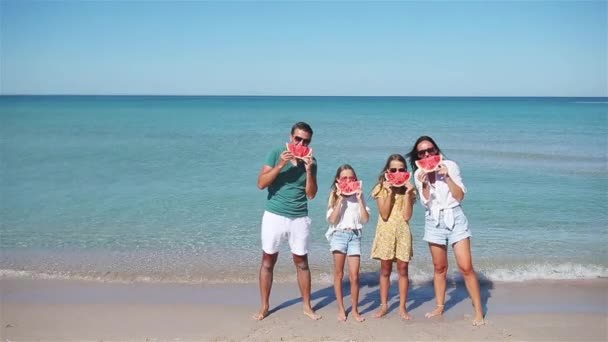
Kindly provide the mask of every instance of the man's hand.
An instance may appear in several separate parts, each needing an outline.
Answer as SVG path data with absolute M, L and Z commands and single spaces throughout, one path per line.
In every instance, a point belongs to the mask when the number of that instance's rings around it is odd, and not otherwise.
M 281 168 L 285 166 L 289 161 L 294 159 L 295 158 L 292 152 L 288 151 L 283 151 L 280 156 L 280 158 L 277 164 L 277 166 Z
M 301 158 L 304 163 L 306 171 L 308 172 L 311 171 L 312 166 L 313 164 L 313 160 L 311 156 L 307 156 L 309 157 L 305 157 Z

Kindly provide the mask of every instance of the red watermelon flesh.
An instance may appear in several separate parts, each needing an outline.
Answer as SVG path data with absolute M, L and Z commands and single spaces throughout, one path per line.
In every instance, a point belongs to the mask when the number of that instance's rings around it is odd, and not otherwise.
M 442 156 L 439 154 L 431 156 L 430 156 L 424 159 L 420 159 L 415 162 L 417 166 L 425 172 L 432 172 L 438 169 L 438 166 L 441 164 L 442 160 Z
M 298 145 L 291 143 L 286 143 L 287 150 L 291 152 L 297 158 L 302 158 L 307 157 L 312 155 L 312 150 L 310 147 L 302 145 Z
M 346 180 L 344 181 L 340 181 L 336 183 L 337 188 L 340 190 L 341 194 L 348 196 L 354 194 L 358 191 L 362 189 L 362 181 L 350 181 Z
M 385 179 L 394 187 L 401 187 L 405 185 L 409 179 L 410 179 L 411 175 L 409 172 L 405 171 L 406 172 L 396 172 L 392 173 L 388 172 L 385 173 Z

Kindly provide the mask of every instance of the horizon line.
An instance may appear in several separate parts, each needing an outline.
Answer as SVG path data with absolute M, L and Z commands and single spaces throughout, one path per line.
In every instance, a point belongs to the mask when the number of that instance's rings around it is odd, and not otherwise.
M 110 96 L 133 97 L 137 96 L 142 97 L 223 97 L 359 97 L 363 98 L 367 97 L 390 98 L 608 98 L 608 95 L 592 96 L 538 95 L 267 95 L 219 94 L 108 94 L 70 94 L 66 93 L 52 94 L 28 94 L 24 93 L 4 94 L 0 93 L 0 97 L 13 96 L 74 96 L 72 97 L 81 96 L 85 97 L 100 96 Z

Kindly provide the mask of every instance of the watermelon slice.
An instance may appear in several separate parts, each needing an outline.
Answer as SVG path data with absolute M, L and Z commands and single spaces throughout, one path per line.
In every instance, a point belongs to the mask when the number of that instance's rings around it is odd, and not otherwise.
M 346 180 L 344 181 L 340 181 L 336 183 L 337 188 L 338 188 L 343 195 L 348 196 L 355 194 L 358 191 L 362 189 L 362 182 L 361 180 L 357 181 L 350 181 Z
M 291 143 L 286 143 L 286 147 L 288 151 L 289 151 L 297 158 L 302 158 L 312 156 L 312 150 L 310 147 L 302 145 L 298 145 Z
M 435 171 L 439 168 L 438 167 L 443 160 L 441 155 L 437 153 L 437 155 L 430 156 L 424 159 L 420 159 L 415 162 L 417 166 L 425 172 L 427 173 Z
M 388 172 L 385 173 L 385 179 L 394 187 L 401 187 L 405 185 L 409 179 L 410 179 L 411 175 L 409 172 L 405 171 L 406 172 L 396 172 L 392 173 Z

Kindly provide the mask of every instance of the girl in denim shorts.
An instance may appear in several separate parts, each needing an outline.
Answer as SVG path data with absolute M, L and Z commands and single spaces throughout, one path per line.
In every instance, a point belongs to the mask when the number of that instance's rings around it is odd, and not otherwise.
M 329 196 L 327 213 L 326 217 L 330 225 L 326 234 L 334 260 L 334 288 L 339 309 L 337 317 L 339 321 L 346 321 L 346 312 L 343 301 L 342 282 L 346 257 L 348 256 L 349 270 L 349 277 L 351 285 L 352 311 L 353 317 L 359 322 L 363 322 L 364 318 L 359 314 L 358 307 L 361 242 L 361 231 L 364 225 L 369 219 L 369 209 L 366 205 L 362 194 L 361 183 L 357 179 L 354 169 L 349 164 L 344 164 L 337 169 L 334 183 L 331 188 Z M 351 190 L 347 195 L 341 189 L 345 191 Z
M 415 183 L 423 205 L 425 209 L 425 229 L 424 240 L 428 242 L 434 266 L 434 285 L 437 305 L 435 309 L 425 315 L 428 318 L 442 315 L 444 310 L 446 289 L 446 278 L 448 265 L 447 252 L 448 245 L 452 246 L 459 269 L 462 273 L 475 310 L 473 325 L 485 325 L 482 308 L 479 281 L 473 268 L 470 244 L 471 233 L 468 226 L 468 221 L 460 205 L 464 197 L 466 190 L 460 174 L 460 168 L 454 161 L 443 159 L 436 168 L 430 169 L 434 163 L 428 164 L 426 161 L 440 161 L 441 151 L 433 139 L 427 136 L 420 136 L 408 154 L 414 174 Z M 426 163 L 429 168 L 423 170 L 417 166 L 417 160 L 423 168 Z M 423 158 L 427 160 L 420 162 Z

